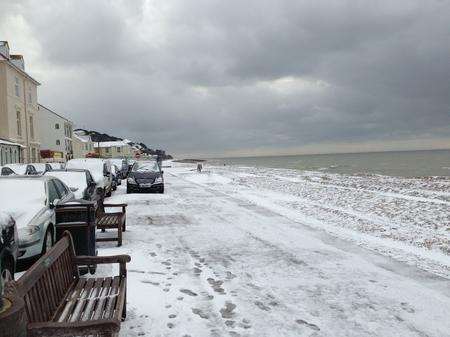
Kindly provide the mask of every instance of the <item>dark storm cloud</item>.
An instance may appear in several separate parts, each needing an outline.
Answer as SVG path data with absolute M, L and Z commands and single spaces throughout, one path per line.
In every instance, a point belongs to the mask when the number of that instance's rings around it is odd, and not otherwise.
M 299 149 L 305 145 L 315 145 L 318 151 L 326 152 L 329 143 L 385 142 L 421 138 L 450 139 L 450 1 L 279 1 L 162 0 L 158 1 L 47 1 L 43 3 L 25 1 L 3 6 L 0 17 L 25 26 L 24 32 L 40 45 L 40 54 L 28 69 L 39 68 L 39 79 L 44 83 L 39 93 L 43 103 L 56 107 L 74 119 L 80 125 L 139 140 L 177 152 L 212 154 L 250 152 L 254 149 L 276 150 Z M 3 25 L 0 34 L 11 36 Z

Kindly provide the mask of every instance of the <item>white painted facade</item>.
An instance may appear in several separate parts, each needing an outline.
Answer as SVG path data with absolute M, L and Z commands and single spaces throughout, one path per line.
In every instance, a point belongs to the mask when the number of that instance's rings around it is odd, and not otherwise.
M 41 151 L 53 151 L 53 156 L 46 158 L 41 158 L 45 161 L 65 161 L 73 158 L 73 122 L 40 104 L 39 103 L 38 116 L 41 145 Z

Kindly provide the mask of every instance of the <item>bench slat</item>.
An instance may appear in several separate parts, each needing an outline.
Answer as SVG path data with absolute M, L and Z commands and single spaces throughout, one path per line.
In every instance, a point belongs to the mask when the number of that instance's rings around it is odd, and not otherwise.
M 105 308 L 104 313 L 104 317 L 102 318 L 113 318 L 114 316 L 115 307 L 119 290 L 120 282 L 121 280 L 120 276 L 115 276 L 112 283 L 109 302 L 108 303 Z
M 97 278 L 96 280 L 95 278 L 95 283 L 89 299 L 82 317 L 81 316 L 81 321 L 85 321 L 90 320 L 93 314 L 94 309 L 95 305 L 98 301 L 98 298 L 101 292 L 104 279 L 102 278 Z
M 98 302 L 93 316 L 93 320 L 101 319 L 102 317 L 103 312 L 108 293 L 109 293 L 109 287 L 111 286 L 112 278 L 108 278 L 104 281 L 102 290 L 100 294 Z
M 87 299 L 89 298 L 91 290 L 94 284 L 95 279 L 91 278 L 89 278 L 86 283 L 81 292 L 78 299 L 77 298 L 77 303 L 73 311 L 69 321 L 74 322 L 79 321 L 85 305 Z
M 69 295 L 69 299 L 67 300 L 63 310 L 61 314 L 58 318 L 58 322 L 63 322 L 67 321 L 70 316 L 72 309 L 76 304 L 78 298 L 86 282 L 86 279 L 82 278 L 81 277 L 76 285 L 74 291 Z

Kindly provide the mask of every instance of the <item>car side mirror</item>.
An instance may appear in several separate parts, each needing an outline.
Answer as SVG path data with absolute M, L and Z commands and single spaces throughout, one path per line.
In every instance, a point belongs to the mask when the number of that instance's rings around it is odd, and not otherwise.
M 60 202 L 60 199 L 54 199 L 56 200 L 52 200 L 54 201 L 50 203 L 50 206 L 49 204 L 50 209 L 54 209 Z
M 92 180 L 89 184 L 90 187 L 95 187 L 97 184 L 93 181 Z
M 71 187 L 70 186 L 70 191 L 73 192 L 75 192 L 79 190 L 79 188 Z
M 163 171 L 162 169 L 161 174 L 164 174 L 164 170 Z
M 100 195 L 103 195 L 104 191 L 102 187 L 98 187 L 96 190 L 96 193 Z

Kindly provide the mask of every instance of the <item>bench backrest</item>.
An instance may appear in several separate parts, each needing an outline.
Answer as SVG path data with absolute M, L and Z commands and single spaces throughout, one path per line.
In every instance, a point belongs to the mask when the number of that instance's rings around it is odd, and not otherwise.
M 28 322 L 42 322 L 49 321 L 55 313 L 59 305 L 63 300 L 69 289 L 79 277 L 78 270 L 73 262 L 74 252 L 71 236 L 67 233 L 21 277 L 17 282 L 17 290 L 24 300 Z

